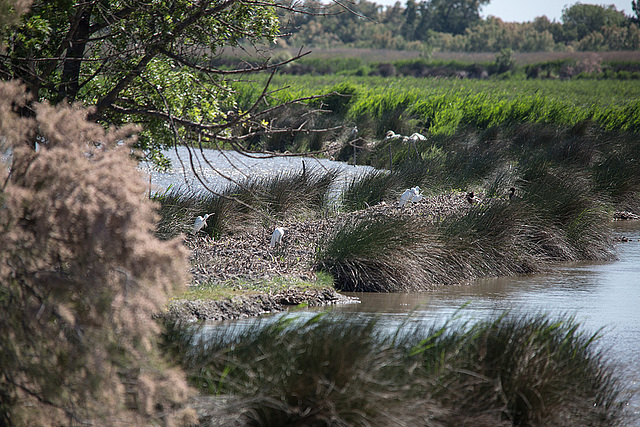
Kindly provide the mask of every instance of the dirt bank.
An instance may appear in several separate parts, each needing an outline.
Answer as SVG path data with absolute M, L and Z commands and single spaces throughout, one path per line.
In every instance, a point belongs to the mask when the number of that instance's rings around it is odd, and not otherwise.
M 203 234 L 185 237 L 185 244 L 191 251 L 192 286 L 209 284 L 213 286 L 222 283 L 254 283 L 283 278 L 287 281 L 315 281 L 315 273 L 313 268 L 318 245 L 330 236 L 344 221 L 359 217 L 374 215 L 402 215 L 419 216 L 428 221 L 436 222 L 446 216 L 463 214 L 472 207 L 463 191 L 435 196 L 425 197 L 420 201 L 400 208 L 396 204 L 382 203 L 360 211 L 351 213 L 334 213 L 323 218 L 316 217 L 300 220 L 288 220 L 275 225 L 286 228 L 285 234 L 281 245 L 271 248 L 269 244 L 273 225 L 268 228 L 261 226 L 248 227 L 228 233 L 216 239 Z M 251 293 L 230 296 L 215 300 L 176 300 L 169 305 L 168 314 L 186 321 L 234 319 L 276 312 L 301 304 L 316 306 L 355 302 L 352 298 L 345 297 L 332 288 L 300 288 L 292 286 L 275 292 Z M 476 197 L 473 203 L 483 203 L 482 197 Z M 620 213 L 614 219 L 628 219 Z
M 303 304 L 310 306 L 321 306 L 334 304 L 357 303 L 358 299 L 345 296 L 330 288 L 318 289 L 307 289 L 291 288 L 275 294 L 240 295 L 218 300 L 176 300 L 169 304 L 167 315 L 171 318 L 186 322 L 195 322 L 199 320 L 213 321 L 244 318 L 282 311 L 288 308 Z

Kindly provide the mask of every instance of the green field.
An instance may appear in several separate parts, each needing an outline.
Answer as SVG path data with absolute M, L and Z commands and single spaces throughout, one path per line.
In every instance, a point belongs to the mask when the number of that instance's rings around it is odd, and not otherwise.
M 586 120 L 594 121 L 606 130 L 640 131 L 640 84 L 632 80 L 531 80 L 517 79 L 495 80 L 425 78 L 403 77 L 348 77 L 332 75 L 328 76 L 276 76 L 272 82 L 271 89 L 280 89 L 273 95 L 281 100 L 290 100 L 299 97 L 330 93 L 339 85 L 350 87 L 356 96 L 343 99 L 350 104 L 344 119 L 358 124 L 367 137 L 380 137 L 388 129 L 411 132 L 415 130 L 449 134 L 468 128 L 484 129 L 491 126 L 535 122 L 569 125 Z M 243 83 L 236 86 L 240 108 L 247 108 L 259 93 L 262 81 Z

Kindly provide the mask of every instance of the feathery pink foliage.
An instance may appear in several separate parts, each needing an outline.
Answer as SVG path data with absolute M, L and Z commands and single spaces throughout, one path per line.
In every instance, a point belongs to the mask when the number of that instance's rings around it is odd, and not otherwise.
M 57 418 L 76 421 L 121 417 L 155 417 L 152 408 L 166 408 L 186 399 L 187 387 L 183 376 L 163 370 L 155 346 L 159 327 L 152 317 L 163 309 L 167 296 L 173 294 L 188 281 L 186 252 L 180 241 L 160 241 L 152 235 L 157 219 L 153 203 L 145 197 L 146 185 L 129 154 L 138 129 L 134 126 L 105 130 L 97 124 L 86 120 L 89 110 L 77 106 L 36 104 L 34 117 L 20 117 L 17 112 L 27 99 L 22 87 L 15 83 L 0 83 L 0 150 L 7 160 L 0 167 L 0 360 L 2 375 L 0 382 L 0 425 L 2 416 L 32 422 L 35 413 L 45 417 L 36 421 L 54 424 Z M 172 393 L 169 398 L 176 401 L 161 403 L 169 397 L 153 393 L 168 375 L 180 393 Z M 33 400 L 39 410 L 16 411 L 26 399 Z M 133 396 L 144 396 L 145 403 L 138 404 Z

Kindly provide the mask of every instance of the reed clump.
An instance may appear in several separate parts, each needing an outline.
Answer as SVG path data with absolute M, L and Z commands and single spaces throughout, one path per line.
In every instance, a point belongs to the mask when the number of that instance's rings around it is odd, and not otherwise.
M 382 201 L 391 199 L 400 186 L 400 183 L 396 176 L 385 171 L 372 169 L 363 173 L 352 179 L 342 193 L 341 200 L 341 208 L 348 212 L 360 210 L 377 204 Z
M 329 272 L 335 278 L 335 285 L 339 290 L 354 291 L 393 292 L 419 290 L 433 285 L 444 276 L 442 272 L 446 267 L 439 262 L 442 258 L 442 245 L 434 238 L 435 232 L 434 228 L 417 218 L 403 216 L 384 215 L 380 216 L 367 216 L 350 220 L 345 223 L 322 245 L 317 254 L 316 270 Z
M 423 369 L 435 378 L 425 382 L 424 392 L 455 409 L 458 422 L 483 414 L 507 425 L 615 425 L 622 422 L 625 391 L 614 374 L 614 368 L 605 362 L 606 351 L 596 345 L 599 335 L 583 332 L 573 318 L 557 320 L 544 315 L 513 316 L 506 313 L 498 317 L 460 325 L 446 325 L 440 328 L 433 328 L 424 336 L 422 331 L 414 331 L 413 339 L 423 338 L 409 350 L 411 355 L 421 360 Z
M 487 276 L 505 276 L 538 272 L 550 266 L 552 262 L 583 260 L 605 260 L 613 258 L 613 244 L 609 232 L 609 211 L 592 188 L 591 183 L 585 175 L 575 171 L 571 173 L 566 168 L 552 167 L 543 161 L 533 161 L 513 171 L 498 170 L 493 176 L 493 181 L 486 184 L 495 196 L 491 198 L 482 193 L 463 209 L 456 210 L 437 218 L 424 217 L 420 212 L 405 214 L 401 208 L 389 208 L 383 216 L 376 211 L 372 214 L 354 215 L 352 220 L 340 223 L 329 237 L 321 244 L 316 257 L 315 269 L 330 272 L 336 280 L 335 285 L 339 290 L 387 292 L 430 289 L 438 285 L 464 282 Z M 512 193 L 496 190 L 503 184 L 514 185 Z
M 613 366 L 606 362 L 604 350 L 596 346 L 598 334 L 584 333 L 573 319 L 555 320 L 544 315 L 526 316 L 503 315 L 473 323 L 448 322 L 443 326 L 400 326 L 395 332 L 379 325 L 377 318 L 356 319 L 324 313 L 304 321 L 291 316 L 268 322 L 258 322 L 246 328 L 214 328 L 203 335 L 192 329 L 173 329 L 185 347 L 173 346 L 173 356 L 183 364 L 193 385 L 204 392 L 229 399 L 229 411 L 236 412 L 236 418 L 249 425 L 481 425 L 583 425 L 604 426 L 620 424 L 625 420 L 623 409 L 628 392 L 617 377 Z
M 270 227 L 278 220 L 321 212 L 325 209 L 329 200 L 329 192 L 338 174 L 335 169 L 326 170 L 315 167 L 305 167 L 298 170 L 284 171 L 266 176 L 249 177 L 229 185 L 217 194 L 209 192 L 188 190 L 176 188 L 154 196 L 155 200 L 159 202 L 161 219 L 157 226 L 157 234 L 163 237 L 171 237 L 181 233 L 189 233 L 196 216 L 208 213 L 215 213 L 208 220 L 203 232 L 213 236 L 218 236 L 226 231 L 236 230 L 251 226 L 260 225 Z

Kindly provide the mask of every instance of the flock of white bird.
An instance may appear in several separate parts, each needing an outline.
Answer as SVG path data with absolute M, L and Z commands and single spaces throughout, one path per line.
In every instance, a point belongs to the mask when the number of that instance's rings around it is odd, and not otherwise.
M 202 216 L 198 216 L 195 220 L 191 232 L 194 235 L 207 226 L 206 220 L 215 213 L 209 213 Z M 286 229 L 282 227 L 277 227 L 272 234 L 270 243 L 270 247 L 273 248 L 281 244 Z
M 405 190 L 398 202 L 399 207 L 404 207 L 407 203 L 418 202 L 424 197 L 420 192 L 420 188 L 417 186 L 412 188 Z M 404 142 L 410 142 L 415 145 L 418 141 L 426 140 L 426 137 L 418 133 L 415 133 L 407 137 L 397 134 L 393 131 L 389 130 L 386 135 L 385 140 L 400 139 Z M 282 240 L 286 229 L 282 227 L 277 227 L 272 233 L 269 247 L 274 248 L 282 243 Z M 191 232 L 194 235 L 207 226 L 206 220 L 215 213 L 209 213 L 202 216 L 198 216 L 195 220 Z M 357 126 L 352 131 L 352 138 L 357 135 Z
M 427 138 L 423 135 L 419 133 L 414 133 L 409 136 L 405 136 L 398 134 L 396 134 L 393 130 L 389 130 L 386 134 L 384 141 L 391 140 L 400 139 L 404 142 L 410 142 L 414 144 L 420 141 L 425 141 Z

